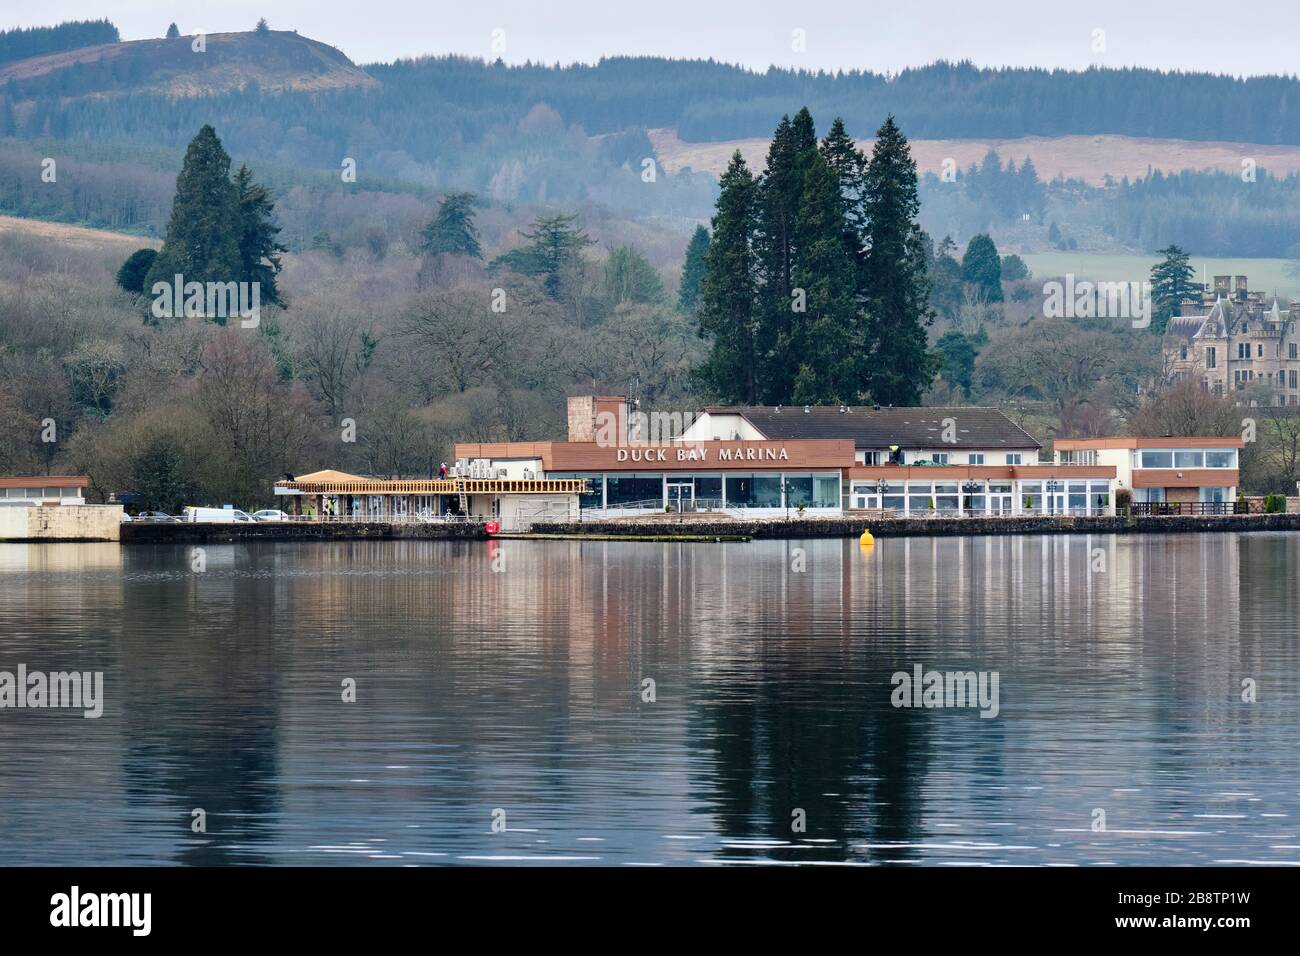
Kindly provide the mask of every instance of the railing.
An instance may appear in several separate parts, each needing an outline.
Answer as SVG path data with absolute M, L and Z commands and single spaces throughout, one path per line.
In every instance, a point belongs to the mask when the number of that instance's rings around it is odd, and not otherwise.
M 492 519 L 485 516 L 472 516 L 448 514 L 437 515 L 421 512 L 410 514 L 369 515 L 359 514 L 335 515 L 291 515 L 284 519 L 277 519 L 281 522 L 309 523 L 402 524 L 463 524 L 467 523 L 482 524 Z M 273 520 L 259 523 L 277 523 Z
M 1127 508 L 1127 513 L 1135 517 L 1152 516 L 1222 516 L 1248 513 L 1248 508 L 1245 502 L 1230 501 L 1216 502 L 1198 502 L 1132 502 Z

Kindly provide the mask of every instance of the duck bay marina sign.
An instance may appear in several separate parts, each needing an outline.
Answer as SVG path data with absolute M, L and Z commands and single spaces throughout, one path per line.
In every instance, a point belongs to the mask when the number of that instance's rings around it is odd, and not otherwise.
M 815 439 L 782 441 L 723 441 L 675 442 L 639 444 L 634 442 L 604 449 L 593 443 L 555 443 L 551 449 L 553 461 L 550 467 L 559 470 L 618 470 L 636 466 L 652 465 L 662 469 L 713 467 L 723 470 L 750 467 L 767 467 L 775 469 L 790 467 L 836 468 L 851 467 L 855 458 L 852 441 Z
M 622 448 L 617 450 L 617 462 L 668 462 L 670 454 L 675 453 L 674 461 L 708 463 L 709 446 L 696 446 L 671 449 L 660 448 L 636 449 Z M 717 449 L 716 461 L 721 462 L 789 461 L 790 457 L 787 448 L 722 447 Z

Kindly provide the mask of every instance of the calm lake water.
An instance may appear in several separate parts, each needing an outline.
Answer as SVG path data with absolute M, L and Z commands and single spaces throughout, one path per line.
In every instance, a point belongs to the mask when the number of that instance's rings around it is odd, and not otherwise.
M 852 540 L 685 545 L 527 541 L 280 543 L 207 547 L 201 572 L 188 546 L 0 545 L 0 671 L 104 671 L 104 716 L 93 720 L 69 710 L 0 709 L 0 864 L 889 864 L 1119 864 L 1300 863 L 1300 534 L 884 539 L 865 552 Z M 997 672 L 1000 712 L 988 720 L 971 708 L 908 709 L 891 706 L 891 674 L 927 669 Z M 207 833 L 191 832 L 195 809 L 205 811 Z M 1245 679 L 1255 681 L 1257 701 L 1242 702 Z M 346 679 L 355 680 L 356 702 L 343 702 Z

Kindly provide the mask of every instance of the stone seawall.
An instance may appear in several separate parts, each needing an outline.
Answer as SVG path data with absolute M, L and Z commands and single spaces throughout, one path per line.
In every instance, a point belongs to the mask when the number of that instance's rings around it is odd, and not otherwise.
M 639 523 L 613 520 L 576 523 L 534 523 L 532 531 L 539 534 L 615 534 L 623 536 L 659 536 L 677 531 L 697 535 L 744 535 L 756 538 L 856 537 L 868 528 L 875 537 L 1053 534 L 1174 533 L 1244 531 L 1300 531 L 1300 514 L 1274 514 L 1266 515 L 1125 517 L 1008 516 L 1004 517 L 918 518 L 895 518 L 841 517 L 759 520 L 721 520 L 701 518 Z
M 121 541 L 125 544 L 215 543 L 261 541 L 307 541 L 385 539 L 483 539 L 487 537 L 482 524 L 394 524 L 351 522 L 341 523 L 277 522 L 236 523 L 151 523 L 125 523 L 121 528 Z
M 0 507 L 0 541 L 45 542 L 76 541 L 119 541 L 122 510 L 121 505 L 70 505 L 34 506 L 7 505 Z

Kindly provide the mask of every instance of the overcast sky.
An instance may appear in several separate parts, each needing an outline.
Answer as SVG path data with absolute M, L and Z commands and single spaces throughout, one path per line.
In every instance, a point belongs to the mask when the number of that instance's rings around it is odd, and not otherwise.
M 338 47 L 358 63 L 449 52 L 492 58 L 495 30 L 506 61 L 589 62 L 610 54 L 651 54 L 687 58 L 713 58 L 762 70 L 772 64 L 820 69 L 896 70 L 941 59 L 970 59 L 980 65 L 1026 65 L 1073 68 L 1134 65 L 1246 75 L 1300 72 L 1300 0 L 1183 0 L 999 0 L 745 0 L 360 0 L 51 0 L 19 9 L 17 0 L 5 0 L 0 27 L 47 25 L 65 20 L 110 17 L 127 40 L 161 36 L 172 19 L 184 33 L 247 30 L 263 15 L 274 29 L 291 29 Z M 804 50 L 796 51 L 796 30 L 803 31 Z

